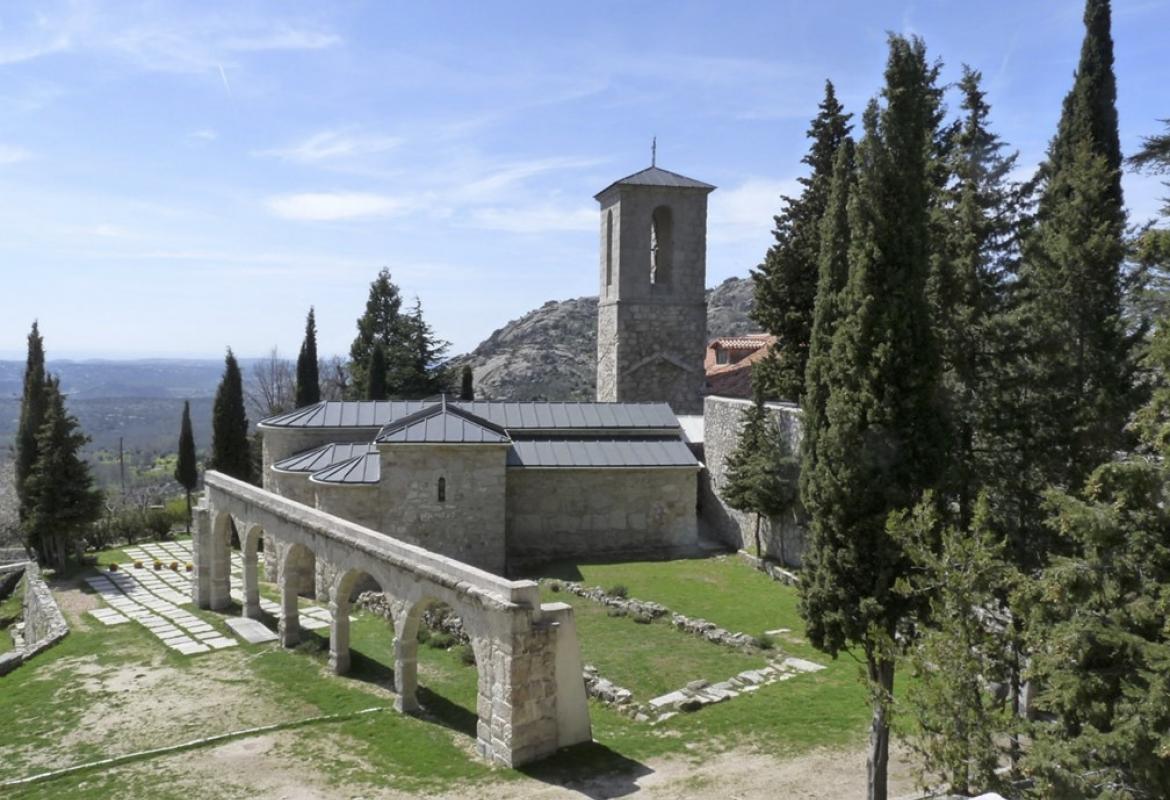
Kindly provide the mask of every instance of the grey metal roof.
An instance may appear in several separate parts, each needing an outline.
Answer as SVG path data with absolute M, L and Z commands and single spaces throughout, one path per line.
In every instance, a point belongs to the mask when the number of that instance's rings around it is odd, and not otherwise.
M 368 452 L 377 453 L 376 447 L 366 442 L 358 443 L 334 443 L 304 451 L 274 463 L 273 468 L 280 471 L 313 473 Z
M 393 443 L 452 443 L 475 444 L 505 444 L 511 441 L 505 430 L 491 422 L 442 399 L 439 403 L 392 422 L 382 429 L 375 441 L 380 444 Z
M 691 188 L 712 191 L 717 187 L 655 166 L 650 167 L 618 180 L 608 186 L 596 195 L 595 199 L 599 198 L 613 187 L 621 185 L 633 185 L 676 188 Z
M 679 421 L 666 403 L 599 403 L 577 402 L 506 402 L 484 401 L 466 402 L 448 401 L 448 408 L 462 409 L 507 431 L 641 429 L 678 430 Z M 347 428 L 362 427 L 377 429 L 434 406 L 435 402 L 419 401 L 327 401 L 263 420 L 259 423 L 266 427 L 293 428 Z
M 377 484 L 380 480 L 380 455 L 374 451 L 341 462 L 311 475 L 310 480 L 319 483 L 359 485 L 368 484 Z
M 507 466 L 513 468 L 635 468 L 700 467 L 687 444 L 680 439 L 583 439 L 575 440 L 531 439 L 515 441 L 508 454 Z

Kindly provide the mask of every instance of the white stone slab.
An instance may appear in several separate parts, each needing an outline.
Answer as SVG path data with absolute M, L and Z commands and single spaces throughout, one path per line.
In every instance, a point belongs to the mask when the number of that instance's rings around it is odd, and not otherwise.
M 649 701 L 649 705 L 656 710 L 672 706 L 688 699 L 689 695 L 680 690 L 677 690 L 653 699 Z
M 278 638 L 277 634 L 257 620 L 242 617 L 238 618 L 229 618 L 224 621 L 234 633 L 242 638 L 248 643 L 255 644 L 273 641 Z
M 220 638 L 215 638 L 203 640 L 203 644 L 207 645 L 216 650 L 218 650 L 238 646 L 238 643 L 233 639 L 225 637 L 218 637 Z
M 172 648 L 184 655 L 189 655 L 199 653 L 208 652 L 209 648 L 205 645 L 193 642 L 190 644 L 182 644 Z
M 802 672 L 816 672 L 825 669 L 825 666 L 817 663 L 794 657 L 786 657 L 782 663 L 785 667 Z
M 216 630 L 211 630 L 203 632 L 195 633 L 195 638 L 199 640 L 205 640 L 219 637 L 223 635 Z
M 307 618 L 302 616 L 299 623 L 302 628 L 309 630 L 316 630 L 326 628 L 330 626 L 330 623 L 322 620 L 311 618 L 312 617 Z

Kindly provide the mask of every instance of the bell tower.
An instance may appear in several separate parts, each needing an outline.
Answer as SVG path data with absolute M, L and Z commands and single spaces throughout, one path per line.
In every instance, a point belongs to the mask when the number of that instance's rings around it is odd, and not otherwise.
M 611 184 L 596 196 L 601 208 L 600 287 L 599 291 L 597 401 L 666 401 L 677 414 L 701 414 L 706 340 L 705 280 L 707 199 L 714 186 L 653 166 Z

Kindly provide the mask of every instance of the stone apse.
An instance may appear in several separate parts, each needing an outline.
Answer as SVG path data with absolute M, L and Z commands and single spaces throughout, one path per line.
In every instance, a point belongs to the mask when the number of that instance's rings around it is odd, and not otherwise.
M 200 608 L 222 610 L 230 607 L 231 522 L 236 525 L 243 557 L 243 615 L 259 618 L 258 545 L 263 538 L 265 551 L 275 551 L 281 611 L 278 623 L 281 645 L 293 648 L 300 640 L 297 597 L 317 563 L 327 566 L 332 576 L 327 599 L 332 616 L 329 640 L 329 665 L 337 675 L 349 670 L 349 616 L 352 592 L 359 582 L 377 581 L 393 611 L 395 708 L 404 714 L 417 711 L 417 631 L 422 611 L 433 603 L 445 603 L 461 616 L 475 655 L 478 674 L 477 751 L 486 760 L 513 767 L 545 757 L 559 748 L 591 740 L 590 721 L 572 607 L 563 603 L 541 604 L 536 582 L 509 580 L 363 527 L 216 472 L 209 472 L 193 538 L 193 599 Z

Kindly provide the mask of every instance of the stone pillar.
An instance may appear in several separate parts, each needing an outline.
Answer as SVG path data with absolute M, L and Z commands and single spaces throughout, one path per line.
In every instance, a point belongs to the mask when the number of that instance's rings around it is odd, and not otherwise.
M 209 609 L 211 604 L 210 596 L 211 592 L 210 555 L 209 551 L 211 534 L 210 512 L 205 501 L 193 509 L 192 544 L 192 601 L 198 608 Z
M 297 571 L 289 555 L 282 554 L 282 558 L 278 559 L 282 565 L 279 571 L 279 585 L 281 596 L 281 608 L 278 629 L 281 645 L 286 648 L 295 647 L 300 641 L 298 598 L 294 576 Z
M 329 663 L 331 671 L 336 675 L 342 675 L 348 672 L 351 664 L 350 645 L 350 624 L 348 612 L 349 602 L 339 603 L 335 597 L 330 606 L 332 617 L 330 632 L 330 650 Z
M 258 562 L 257 555 L 254 550 L 250 555 L 245 551 L 243 562 L 243 593 L 244 597 L 243 610 L 243 616 L 252 619 L 258 619 L 262 616 L 259 599 Z
M 223 610 L 230 605 L 231 526 L 232 522 L 230 515 L 224 510 L 213 516 L 210 538 L 210 579 L 209 608 L 213 610 Z
M 395 687 L 397 694 L 394 705 L 396 710 L 403 713 L 415 713 L 420 709 L 417 698 L 417 638 L 413 636 L 401 636 L 396 636 L 394 648 L 395 656 L 394 674 L 395 678 Z

